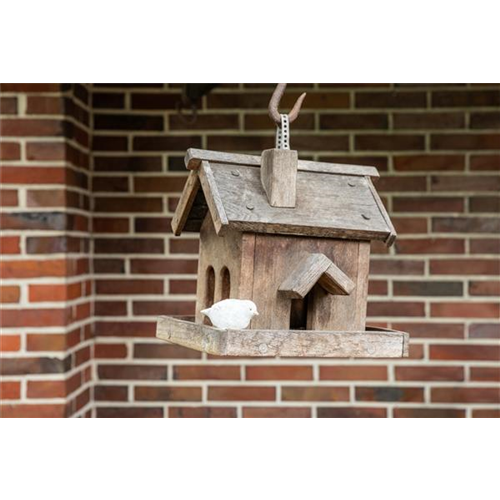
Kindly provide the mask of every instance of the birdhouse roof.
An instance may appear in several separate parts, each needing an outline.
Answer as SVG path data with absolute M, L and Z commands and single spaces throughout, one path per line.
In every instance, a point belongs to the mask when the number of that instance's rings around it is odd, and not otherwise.
M 367 166 L 336 164 L 299 160 L 297 176 L 297 199 L 295 208 L 270 207 L 260 179 L 260 156 L 224 153 L 204 150 L 189 149 L 185 159 L 186 166 L 190 173 L 172 222 L 173 232 L 178 235 L 185 231 L 199 231 L 206 214 L 210 212 L 217 234 L 221 235 L 228 230 L 251 232 L 366 240 L 382 240 L 391 246 L 397 234 L 371 180 L 379 176 L 376 168 Z

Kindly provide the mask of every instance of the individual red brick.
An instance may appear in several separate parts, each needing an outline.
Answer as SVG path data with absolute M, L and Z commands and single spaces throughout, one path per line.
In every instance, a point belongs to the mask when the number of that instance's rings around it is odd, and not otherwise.
M 363 91 L 361 92 L 356 92 L 355 104 L 356 108 L 413 108 L 426 107 L 426 92 L 404 91 L 371 91 L 369 92 Z
M 183 136 L 161 135 L 155 135 L 153 136 L 138 136 L 133 139 L 133 151 L 159 151 L 163 152 L 170 151 L 177 151 L 182 152 L 190 148 L 201 148 L 201 137 L 197 136 Z
M 468 174 L 470 175 L 463 175 L 443 176 L 437 175 L 431 177 L 431 191 L 436 191 L 445 192 L 443 191 L 460 192 L 496 191 L 500 190 L 500 176 L 491 176 L 485 175 L 475 176 Z
M 368 305 L 367 314 L 372 317 L 377 316 L 388 316 L 401 317 L 405 316 L 412 317 L 419 317 L 425 315 L 424 304 L 423 302 L 396 302 L 392 301 L 384 302 L 377 302 L 371 301 Z
M 28 334 L 27 337 L 27 351 L 62 351 L 66 350 L 67 346 L 67 339 L 65 334 Z
M 95 330 L 96 336 L 109 337 L 155 337 L 156 327 L 155 322 L 137 321 L 125 321 L 95 321 Z
M 417 150 L 423 150 L 425 147 L 425 138 L 423 135 L 409 134 L 392 134 L 388 135 L 376 134 L 367 134 L 365 135 L 356 135 L 355 140 L 355 147 L 356 151 L 394 151 Z
M 49 381 L 51 380 L 38 381 L 34 381 L 28 380 L 27 385 L 27 394 L 28 398 L 41 398 L 45 399 L 54 398 L 62 398 L 66 396 L 66 382 L 63 380 Z
M 392 323 L 392 327 L 397 330 L 409 332 L 411 338 L 457 338 L 461 339 L 464 338 L 464 325 L 457 323 L 433 323 L 429 321 L 423 323 Z
M 94 302 L 94 312 L 95 316 L 105 317 L 108 316 L 127 316 L 127 301 L 103 301 L 99 300 Z
M 464 212 L 464 199 L 457 197 L 393 197 L 393 203 L 392 207 L 394 212 L 422 212 L 437 213 L 439 214 L 445 212 Z
M 382 260 L 373 260 L 370 265 L 370 273 L 373 275 L 424 275 L 424 264 L 422 261 L 418 261 L 387 259 Z
M 370 280 L 369 282 L 369 286 L 368 291 L 369 295 L 387 295 L 388 293 L 388 282 L 383 280 Z
M 129 181 L 127 177 L 109 176 L 94 176 L 92 180 L 92 190 L 95 192 L 129 192 Z
M 169 117 L 169 126 L 170 130 L 184 130 L 188 131 L 197 130 L 238 130 L 239 126 L 239 118 L 237 114 L 221 114 L 217 113 L 213 114 L 201 114 L 199 113 L 194 123 L 187 123 L 179 114 L 171 114 Z M 270 121 L 268 117 L 267 121 Z
M 169 245 L 170 253 L 174 254 L 178 253 L 182 253 L 197 254 L 199 251 L 199 239 L 176 239 L 174 240 L 170 240 Z
M 1 326 L 8 328 L 24 327 L 47 326 L 66 326 L 69 322 L 69 313 L 68 309 L 59 309 L 52 308 L 48 309 L 32 309 L 10 310 L 4 310 L 1 319 Z
M 240 367 L 231 365 L 226 366 L 222 365 L 217 366 L 213 365 L 178 365 L 173 367 L 173 378 L 177 380 L 240 380 Z
M 121 279 L 115 280 L 108 279 L 104 280 L 95 280 L 95 291 L 97 295 L 123 295 L 154 294 L 163 294 L 164 291 L 163 280 L 147 280 Z
M 426 178 L 423 176 L 394 176 L 384 175 L 377 184 L 377 188 L 379 192 L 403 192 L 426 191 Z
M 25 119 L 17 118 L 15 119 L 3 119 L 2 124 L 2 133 L 4 137 L 39 137 L 46 136 L 50 137 L 63 135 L 63 120 L 37 119 Z
M 94 358 L 100 358 L 111 359 L 126 358 L 127 356 L 127 348 L 126 344 L 112 343 L 96 343 L 94 349 Z
M 26 154 L 28 160 L 41 161 L 63 161 L 66 156 L 66 145 L 62 142 L 58 143 L 54 142 L 32 142 L 26 144 Z
M 458 367 L 442 366 L 423 366 L 417 365 L 415 366 L 399 366 L 395 367 L 396 380 L 407 381 L 464 381 L 464 372 L 463 367 L 457 366 Z
M 243 408 L 243 432 L 311 432 L 311 410 L 308 408 Z
M 6 142 L 2 141 L 0 144 L 0 159 L 4 161 L 13 161 L 21 159 L 21 151 L 19 143 L 11 142 Z
M 15 334 L 11 335 L 3 334 L 0 337 L 0 352 L 12 352 L 20 350 L 20 336 Z
M 99 379 L 122 380 L 167 380 L 167 367 L 158 365 L 139 365 L 141 364 L 129 365 L 117 364 L 110 365 L 100 364 L 97 369 Z
M 15 97 L 0 97 L 0 114 L 5 115 L 16 115 L 18 112 L 18 99 Z
M 99 418 L 163 418 L 164 415 L 163 408 L 159 407 L 141 407 L 137 406 L 131 407 L 102 407 L 98 406 L 96 410 L 96 417 Z
M 133 312 L 135 316 L 148 315 L 188 316 L 194 315 L 195 309 L 195 302 L 167 301 L 134 301 L 133 306 Z
M 485 155 L 472 155 L 470 159 L 470 166 L 471 170 L 476 171 L 500 171 L 500 154 L 487 154 Z
M 500 281 L 470 281 L 469 284 L 469 294 L 473 296 L 500 296 Z
M 500 222 L 492 218 L 472 217 L 459 217 L 455 218 L 434 218 L 432 227 L 434 232 L 449 233 L 496 233 L 499 228 L 500 230 Z
M 159 233 L 163 234 L 172 232 L 171 225 L 171 217 L 136 217 L 135 220 L 135 233 Z
M 456 345 L 444 344 L 442 345 L 431 345 L 430 348 L 429 355 L 431 360 L 445 360 L 468 361 L 500 361 L 500 346 L 496 345 Z
M 127 151 L 128 147 L 128 139 L 126 136 L 104 135 L 97 133 L 93 135 L 92 147 L 93 151 L 99 152 L 102 151 Z
M 465 251 L 465 240 L 456 238 L 443 238 L 407 239 L 399 238 L 396 242 L 396 253 L 401 254 L 463 254 Z
M 438 150 L 494 150 L 499 149 L 500 139 L 500 134 L 490 133 L 477 134 L 467 133 L 457 133 L 453 134 L 432 134 L 430 139 L 431 149 Z
M 459 107 L 496 106 L 500 105 L 500 92 L 496 90 L 455 90 L 437 91 L 432 93 L 432 107 Z
M 118 114 L 108 114 L 94 113 L 93 121 L 95 130 L 136 131 L 134 130 L 153 131 L 163 131 L 164 127 L 163 122 L 163 116 L 159 115 Z
M 393 294 L 396 296 L 463 296 L 463 286 L 461 282 L 449 282 L 445 281 L 441 282 L 433 281 L 428 282 L 420 281 L 398 281 L 393 283 Z
M 97 401 L 128 401 L 128 388 L 125 386 L 99 385 L 99 384 L 94 387 L 94 399 Z
M 333 114 L 320 114 L 320 130 L 344 130 L 383 129 L 388 129 L 388 115 L 381 113 L 337 113 Z
M 131 253 L 135 254 L 139 253 L 158 254 L 164 254 L 164 243 L 162 239 L 156 238 L 94 238 L 94 251 L 96 254 L 117 253 Z
M 8 207 L 17 206 L 18 204 L 18 195 L 17 190 L 6 190 L 2 189 L 1 191 L 0 189 L 0 206 L 4 207 Z
M 160 110 L 168 110 L 166 109 L 174 110 L 179 100 L 179 95 L 171 93 L 155 93 L 154 94 L 150 93 L 132 93 L 131 103 L 132 101 L 132 109 Z
M 257 366 L 246 366 L 245 372 L 247 380 L 312 380 L 313 377 L 312 366 L 296 365 L 259 365 Z
M 330 155 L 320 155 L 317 160 L 320 161 L 330 163 L 336 163 L 352 165 L 353 164 L 372 166 L 376 168 L 380 171 L 388 171 L 388 156 L 372 155 L 352 155 L 352 154 L 348 156 Z
M 25 92 L 27 93 L 32 92 L 55 92 L 60 91 L 63 84 L 51 83 L 2 83 L 2 92 Z
M 136 386 L 134 392 L 134 397 L 135 401 L 201 401 L 201 387 L 171 386 Z
M 340 365 L 336 366 L 320 366 L 320 380 L 387 380 L 387 367 L 379 365 L 365 365 L 367 366 L 359 365 L 354 366 L 346 365 Z
M 20 382 L 14 381 L 2 381 L 0 384 L 0 400 L 11 400 L 20 399 L 21 395 L 20 394 Z
M 129 218 L 107 217 L 108 218 L 100 217 L 94 217 L 92 223 L 92 229 L 93 233 L 128 233 L 130 228 L 129 225 Z
M 496 323 L 472 323 L 469 327 L 469 338 L 476 339 L 485 338 L 489 338 L 500 339 L 500 325 L 497 321 Z
M 469 199 L 469 209 L 471 213 L 491 212 L 496 214 L 500 212 L 500 198 L 497 196 L 471 196 Z
M 349 401 L 349 387 L 317 386 L 286 386 L 282 388 L 282 394 L 281 396 L 283 401 Z
M 66 406 L 63 404 L 48 404 L 44 405 L 36 404 L 23 404 L 7 405 L 0 405 L 0 417 L 5 418 L 61 418 L 66 416 Z
M 169 283 L 169 290 L 170 294 L 196 294 L 197 282 L 194 280 L 179 280 L 171 279 Z
M 470 387 L 448 387 L 444 388 L 436 387 L 431 388 L 431 401 L 441 403 L 500 403 L 500 391 L 498 388 Z
M 465 410 L 443 409 L 417 408 L 396 408 L 394 411 L 394 432 L 465 432 Z
M 457 112 L 420 112 L 416 113 L 394 113 L 393 118 L 393 129 L 417 129 L 422 130 L 445 129 L 459 129 L 465 127 L 465 113 Z
M 17 286 L 0 286 L 0 303 L 7 304 L 18 303 L 20 298 L 20 288 Z
M 208 400 L 213 401 L 275 401 L 276 397 L 276 390 L 274 387 L 262 386 L 208 386 Z
M 66 169 L 63 167 L 30 167 L 20 166 L 10 167 L 4 166 L 0 172 L 0 181 L 4 184 L 65 184 L 66 176 Z
M 161 156 L 144 156 L 128 155 L 126 156 L 94 156 L 94 171 L 99 172 L 137 172 L 141 173 L 146 172 L 162 171 L 162 160 Z
M 44 189 L 40 190 L 27 190 L 27 207 L 64 207 L 68 205 L 70 193 L 65 189 Z
M 496 366 L 497 367 L 470 367 L 470 378 L 472 381 L 491 382 L 500 382 L 500 367 Z
M 500 239 L 495 239 L 493 238 L 489 239 L 483 238 L 485 239 L 471 239 L 469 245 L 471 254 L 487 254 L 500 255 Z
M 203 408 L 169 408 L 168 418 L 169 428 L 169 432 L 236 432 L 237 428 L 237 421 L 236 408 L 213 408 L 204 406 Z
M 431 304 L 431 317 L 442 317 L 475 318 L 493 318 L 498 319 L 500 316 L 500 304 L 495 303 L 448 302 L 448 303 Z
M 163 212 L 163 202 L 161 198 L 129 197 L 114 197 L 110 198 L 100 197 L 96 197 L 94 203 L 94 211 L 98 213 L 135 213 L 158 212 Z
M 386 420 L 387 412 L 384 408 L 318 408 L 318 432 L 384 432 L 388 429 Z
M 500 261 L 491 259 L 448 259 L 444 260 L 430 260 L 430 270 L 431 274 L 440 275 L 455 275 L 459 274 L 464 275 L 489 275 L 498 276 L 500 273 Z
M 423 217 L 392 217 L 392 221 L 397 230 L 398 234 L 402 235 L 405 234 L 425 234 L 428 232 L 427 227 L 427 219 Z
M 124 93 L 114 92 L 92 92 L 92 107 L 96 109 L 120 109 L 124 108 L 125 102 L 125 97 Z
M 161 342 L 163 343 L 138 343 L 134 344 L 134 358 L 139 359 L 197 359 L 201 358 L 201 353 L 197 351 L 173 344 L 168 344 Z
M 93 259 L 94 267 L 94 274 L 124 274 L 125 270 L 125 264 L 124 259 L 112 258 L 99 258 Z
M 49 96 L 39 96 L 27 95 L 27 108 L 26 110 L 27 114 L 46 115 L 59 115 L 64 113 L 64 102 L 61 97 Z
M 500 129 L 500 112 L 496 111 L 493 112 L 490 111 L 486 112 L 476 112 L 470 114 L 470 129 L 492 129 L 496 130 Z
M 51 284 L 29 285 L 29 298 L 30 302 L 42 302 L 46 301 L 50 302 L 55 301 L 66 301 L 73 300 L 82 296 L 82 286 L 81 282 L 68 284 Z
M 408 387 L 406 386 L 402 387 L 381 386 L 377 387 L 356 387 L 355 392 L 357 401 L 373 401 L 396 402 L 424 402 L 424 395 L 423 388 L 419 387 Z
M 472 428 L 474 432 L 500 432 L 500 410 L 474 410 L 472 413 Z
M 177 260 L 171 259 L 158 259 L 131 259 L 131 272 L 134 274 L 196 274 L 198 262 L 195 260 L 187 260 L 181 259 Z

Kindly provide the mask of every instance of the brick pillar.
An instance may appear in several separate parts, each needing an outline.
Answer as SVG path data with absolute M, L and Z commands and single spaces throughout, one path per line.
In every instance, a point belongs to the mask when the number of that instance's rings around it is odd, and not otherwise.
M 84 85 L 40 84 L 2 84 L 1 89 L 1 162 L 2 245 L 1 276 L 2 282 L 1 347 L 2 401 L 1 416 L 89 416 L 91 399 L 92 285 L 89 265 L 90 207 L 89 164 L 90 133 L 89 93 Z

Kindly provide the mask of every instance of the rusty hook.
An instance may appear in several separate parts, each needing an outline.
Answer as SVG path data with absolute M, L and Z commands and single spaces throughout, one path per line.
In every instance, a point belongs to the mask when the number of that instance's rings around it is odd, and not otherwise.
M 279 104 L 284 93 L 286 88 L 287 84 L 283 83 L 279 83 L 274 91 L 268 106 L 269 115 L 276 125 L 280 126 L 281 122 L 281 117 L 278 108 Z M 306 93 L 303 93 L 297 100 L 289 114 L 289 124 L 295 121 L 300 111 L 303 101 L 306 97 Z

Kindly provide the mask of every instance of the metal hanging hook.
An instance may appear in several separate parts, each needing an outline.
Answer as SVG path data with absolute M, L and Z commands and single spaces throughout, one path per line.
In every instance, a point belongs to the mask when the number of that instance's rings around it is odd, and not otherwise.
M 268 106 L 269 115 L 278 127 L 281 125 L 281 116 L 278 110 L 278 107 L 282 97 L 284 94 L 287 84 L 283 83 L 279 83 L 274 91 Z M 303 93 L 297 100 L 292 109 L 288 115 L 288 119 L 289 123 L 293 123 L 296 119 L 299 113 L 303 102 L 306 96 L 306 93 Z

